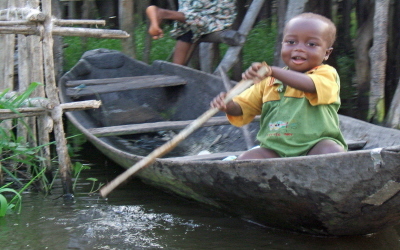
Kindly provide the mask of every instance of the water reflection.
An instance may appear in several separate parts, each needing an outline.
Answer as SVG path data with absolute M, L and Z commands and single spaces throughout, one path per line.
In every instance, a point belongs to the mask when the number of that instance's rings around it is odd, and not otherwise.
M 87 178 L 93 177 L 104 183 L 114 178 L 121 170 L 103 160 L 100 164 L 96 163 L 91 170 L 83 172 L 78 183 L 76 195 L 76 203 L 66 205 L 62 199 L 57 199 L 62 191 L 60 184 L 55 186 L 52 194 L 47 197 L 38 194 L 28 193 L 23 194 L 23 207 L 21 215 L 12 215 L 0 219 L 0 249 L 160 249 L 301 249 L 364 249 L 400 249 L 399 228 L 391 228 L 380 233 L 368 236 L 329 238 L 317 237 L 295 234 L 261 227 L 204 207 L 196 203 L 168 194 L 145 185 L 135 179 L 114 191 L 107 200 L 101 198 L 97 195 L 89 195 L 92 184 Z

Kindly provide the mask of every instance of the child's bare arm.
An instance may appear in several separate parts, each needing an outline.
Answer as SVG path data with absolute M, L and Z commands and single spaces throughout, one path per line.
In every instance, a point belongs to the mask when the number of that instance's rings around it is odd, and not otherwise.
M 219 95 L 214 98 L 210 104 L 211 107 L 213 108 L 217 108 L 222 111 L 228 114 L 229 115 L 235 116 L 239 116 L 243 114 L 240 105 L 239 105 L 233 101 L 232 100 L 225 104 L 224 101 L 226 97 L 226 93 L 225 92 L 221 92 Z
M 284 84 L 299 90 L 310 93 L 314 93 L 316 92 L 316 88 L 314 83 L 310 77 L 306 74 L 299 72 L 291 70 L 286 70 L 278 67 L 272 66 L 272 76 L 280 80 Z
M 315 93 L 316 89 L 314 83 L 310 77 L 304 73 L 298 72 L 292 70 L 288 70 L 273 66 L 271 66 L 270 76 L 274 77 L 279 80 L 283 82 L 283 84 L 288 85 L 294 88 L 310 93 Z M 242 74 L 242 78 L 246 80 L 253 79 L 258 82 L 267 76 L 260 76 L 257 72 L 262 66 L 262 64 L 258 62 L 254 63 L 253 64 Z

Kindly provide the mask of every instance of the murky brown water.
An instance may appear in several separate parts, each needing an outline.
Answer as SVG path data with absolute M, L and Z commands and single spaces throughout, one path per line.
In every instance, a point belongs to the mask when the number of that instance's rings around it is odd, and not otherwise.
M 23 197 L 23 207 L 20 215 L 10 215 L 0 219 L 0 249 L 146 249 L 304 249 L 361 249 L 365 250 L 390 249 L 400 249 L 400 227 L 391 228 L 380 233 L 368 236 L 325 238 L 302 235 L 270 229 L 249 223 L 203 207 L 197 203 L 186 200 L 163 192 L 143 184 L 135 179 L 114 191 L 107 200 L 87 193 L 91 190 L 91 182 L 85 179 L 92 177 L 104 182 L 113 178 L 122 170 L 114 166 L 100 156 L 98 152 L 90 150 L 91 156 L 95 156 L 96 160 L 90 159 L 89 154 L 85 158 L 94 164 L 91 169 L 82 173 L 79 180 L 76 193 L 76 201 L 72 204 L 65 204 L 62 198 L 58 198 L 62 192 L 60 185 L 56 184 L 51 195 L 44 197 L 40 194 L 30 193 L 25 193 Z

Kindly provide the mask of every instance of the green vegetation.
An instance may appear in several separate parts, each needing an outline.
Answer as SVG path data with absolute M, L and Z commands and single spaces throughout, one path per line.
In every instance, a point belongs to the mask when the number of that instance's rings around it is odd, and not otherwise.
M 15 136 L 13 127 L 9 130 L 10 125 L 15 126 L 18 124 L 25 126 L 29 136 L 33 138 L 32 132 L 23 119 L 13 119 L 6 127 L 5 123 L 8 121 L 6 120 L 1 121 L 0 132 L 0 150 L 1 156 L 0 161 L 1 169 L 0 174 L 4 173 L 9 180 L 9 183 L 0 187 L 0 217 L 12 211 L 20 212 L 21 197 L 21 193 L 35 182 L 39 182 L 42 187 L 47 188 L 47 180 L 44 175 L 45 169 L 39 165 L 44 159 L 38 155 L 40 147 L 30 147 L 26 138 Z M 19 95 L 15 95 L 8 98 L 4 97 L 9 94 L 9 89 L 4 90 L 0 95 L 0 109 L 9 109 L 18 114 L 17 108 L 24 104 L 34 90 L 40 83 L 33 82 L 26 91 Z M 15 194 L 8 202 L 5 193 L 9 195 Z M 27 180 L 29 182 L 25 183 L 21 179 Z M 19 191 L 15 191 L 14 187 L 20 189 Z
M 0 187 L 0 217 L 3 217 L 8 213 L 16 209 L 19 214 L 21 207 L 21 201 L 22 199 L 20 193 L 19 193 L 13 189 L 9 188 L 6 187 L 12 184 L 10 182 L 9 184 L 2 187 Z M 5 193 L 9 193 L 14 194 L 14 199 L 13 197 L 9 203 L 4 195 L 3 194 Z
M 252 62 L 259 61 L 273 62 L 275 41 L 277 33 L 276 28 L 269 26 L 265 21 L 258 23 L 250 33 L 243 49 L 243 64 L 246 69 Z M 64 42 L 67 46 L 64 50 L 64 60 L 65 58 L 64 70 L 66 71 L 72 68 L 86 51 L 94 49 L 103 48 L 121 51 L 122 49 L 121 40 L 115 39 L 109 39 L 87 38 L 83 39 L 78 37 L 64 37 Z M 150 62 L 157 60 L 167 60 L 170 56 L 177 41 L 168 35 L 171 27 L 164 27 L 165 37 L 157 40 L 153 40 L 151 45 Z M 137 59 L 142 61 L 145 48 L 145 41 L 147 29 L 145 24 L 140 24 L 135 31 L 135 39 Z M 229 46 L 223 44 L 220 47 L 222 56 Z
M 75 179 L 73 185 L 73 189 L 75 190 L 78 179 L 80 175 L 83 170 L 89 170 L 92 168 L 86 164 L 83 164 L 79 162 L 75 162 L 73 166 L 73 174 Z M 95 185 L 98 180 L 99 179 L 95 178 L 90 177 L 90 178 L 85 179 L 92 182 L 92 186 L 90 191 L 89 192 L 89 193 L 93 193 L 98 191 L 104 184 L 103 183 L 99 183 L 98 187 L 95 189 Z
M 272 65 L 274 61 L 275 43 L 276 43 L 277 31 L 276 27 L 268 25 L 269 24 L 265 21 L 260 22 L 252 29 L 247 38 L 247 40 L 243 49 L 243 68 L 245 69 L 249 67 L 252 62 L 260 62 L 264 61 Z

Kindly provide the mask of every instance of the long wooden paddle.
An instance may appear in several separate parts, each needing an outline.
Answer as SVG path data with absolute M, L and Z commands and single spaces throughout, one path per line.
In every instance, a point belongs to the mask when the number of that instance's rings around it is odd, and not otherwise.
M 156 160 L 156 158 L 160 157 L 171 151 L 173 149 L 182 141 L 218 112 L 220 110 L 217 108 L 211 108 L 191 123 L 184 129 L 172 139 L 156 149 L 151 153 L 128 169 L 106 185 L 100 189 L 100 193 L 102 197 L 106 197 L 109 193 L 132 175 L 141 169 L 148 166 Z M 248 88 L 253 84 L 254 80 L 242 80 L 234 87 L 228 92 L 224 101 L 226 103 L 232 100 L 232 98 L 241 93 Z M 265 75 L 269 72 L 270 68 L 267 64 L 260 68 L 257 73 L 261 76 Z

